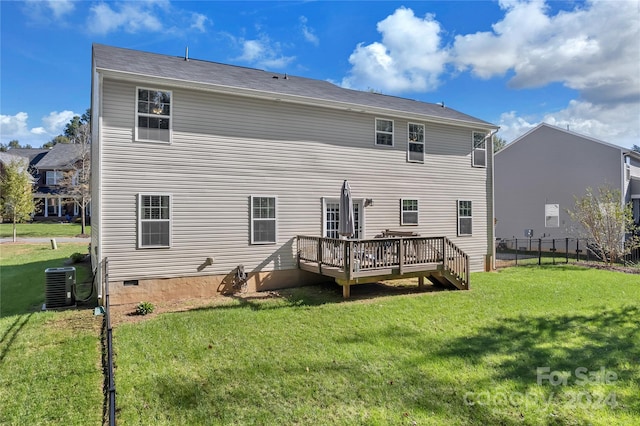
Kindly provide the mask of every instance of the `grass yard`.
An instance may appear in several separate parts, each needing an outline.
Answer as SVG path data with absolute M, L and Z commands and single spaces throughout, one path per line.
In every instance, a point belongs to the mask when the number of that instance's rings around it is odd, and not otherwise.
M 81 233 L 81 225 L 73 223 L 24 223 L 22 224 L 17 224 L 17 238 L 36 238 L 59 237 L 74 237 Z M 13 224 L 9 223 L 0 223 L 0 238 L 13 238 Z M 91 227 L 86 225 L 85 230 L 86 235 L 90 235 L 91 231 Z M 90 241 L 87 239 L 86 244 Z
M 50 244 L 0 244 L 0 317 L 18 314 L 40 309 L 45 300 L 45 269 L 52 267 L 60 267 L 65 266 L 64 262 L 75 252 L 87 253 L 87 243 L 58 243 L 58 250 L 52 250 Z M 76 267 L 76 282 L 82 282 L 90 275 L 86 264 L 79 265 L 71 265 Z
M 640 423 L 640 276 L 563 266 L 523 267 L 472 275 L 472 290 L 358 299 L 359 286 L 352 288 L 355 301 L 341 302 L 339 286 L 313 287 L 281 291 L 282 298 L 260 299 L 230 299 L 227 303 L 185 312 L 160 314 L 142 322 L 121 324 L 115 330 L 116 374 L 120 424 L 188 425 L 193 424 L 267 424 L 528 425 L 566 424 L 627 425 Z
M 93 309 L 39 312 L 44 299 L 44 270 L 49 267 L 61 267 L 71 253 L 86 251 L 86 244 L 67 244 L 61 243 L 58 250 L 51 250 L 49 245 L 24 245 L 4 244 L 0 246 L 0 425 L 44 424 L 57 425 L 102 425 L 103 383 L 100 337 L 102 316 L 93 317 Z M 86 270 L 76 265 L 78 279 L 82 280 L 88 275 Z

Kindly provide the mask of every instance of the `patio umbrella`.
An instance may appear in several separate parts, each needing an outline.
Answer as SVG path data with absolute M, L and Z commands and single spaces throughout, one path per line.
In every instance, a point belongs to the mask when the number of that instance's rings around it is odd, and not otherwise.
M 344 180 L 342 187 L 339 205 L 339 215 L 338 232 L 340 236 L 351 237 L 354 235 L 355 227 L 355 218 L 350 186 L 347 180 Z

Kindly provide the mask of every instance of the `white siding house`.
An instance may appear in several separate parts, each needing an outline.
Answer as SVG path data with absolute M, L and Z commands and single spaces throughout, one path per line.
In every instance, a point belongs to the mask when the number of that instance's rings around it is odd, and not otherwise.
M 113 299 L 121 302 L 210 295 L 227 289 L 240 264 L 249 275 L 249 289 L 257 290 L 300 285 L 320 277 L 298 269 L 297 236 L 336 237 L 336 209 L 343 180 L 350 181 L 357 217 L 357 239 L 372 238 L 387 229 L 447 238 L 468 255 L 471 271 L 483 270 L 493 251 L 493 203 L 491 135 L 498 127 L 443 106 L 337 87 L 331 83 L 234 66 L 104 46 L 93 45 L 92 135 L 93 186 L 92 257 L 95 268 L 103 267 L 108 258 L 108 276 Z
M 640 219 L 640 155 L 627 149 L 547 124 L 543 123 L 517 139 L 495 154 L 495 183 L 496 237 L 505 239 L 526 238 L 525 230 L 530 230 L 533 238 L 561 239 L 580 236 L 580 228 L 571 221 L 567 210 L 574 209 L 575 197 L 583 197 L 588 187 L 595 189 L 606 185 L 621 192 L 621 204 L 633 201 L 636 220 Z

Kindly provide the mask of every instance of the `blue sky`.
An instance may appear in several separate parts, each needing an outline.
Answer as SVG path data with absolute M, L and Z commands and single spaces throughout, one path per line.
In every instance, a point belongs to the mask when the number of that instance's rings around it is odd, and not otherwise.
M 90 104 L 91 44 L 98 43 L 177 56 L 184 55 L 186 45 L 192 58 L 240 65 L 326 80 L 345 87 L 380 92 L 428 102 L 444 102 L 447 106 L 501 126 L 498 135 L 510 142 L 542 121 L 628 148 L 640 142 L 640 1 L 621 0 L 548 2 L 523 0 L 422 2 L 308 1 L 261 2 L 183 1 L 54 1 L 1 1 L 0 130 L 2 144 L 14 139 L 37 148 L 61 132 L 71 117 L 83 113 Z

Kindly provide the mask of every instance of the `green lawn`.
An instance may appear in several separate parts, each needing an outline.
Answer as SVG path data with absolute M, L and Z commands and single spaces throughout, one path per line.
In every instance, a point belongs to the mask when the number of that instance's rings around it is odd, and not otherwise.
M 100 333 L 103 316 L 93 316 L 93 309 L 39 312 L 44 299 L 44 269 L 62 266 L 69 255 L 75 252 L 86 252 L 86 244 L 63 244 L 56 250 L 51 250 L 49 245 L 22 245 L 6 244 L 0 245 L 0 425 L 44 424 L 57 425 L 102 425 L 103 383 L 101 356 Z M 85 268 L 76 265 L 78 279 L 83 280 L 88 276 Z
M 45 300 L 45 269 L 53 267 L 62 267 L 71 254 L 76 252 L 87 253 L 87 243 L 58 243 L 58 250 L 52 250 L 50 244 L 6 244 L 0 245 L 0 317 L 23 313 L 40 309 Z M 76 267 L 76 282 L 83 282 L 89 275 L 88 265 L 84 264 L 80 265 L 70 265 Z
M 286 298 L 263 300 L 232 299 L 226 304 L 181 313 L 161 314 L 140 323 L 119 325 L 115 330 L 116 378 L 120 424 L 215 424 L 417 424 L 437 425 L 638 424 L 640 420 L 640 276 L 586 269 L 571 266 L 510 268 L 497 273 L 472 274 L 472 290 L 358 299 L 359 287 L 351 289 L 356 300 L 342 303 L 338 286 L 301 288 L 281 292 Z
M 23 238 L 36 238 L 59 237 L 74 237 L 81 233 L 81 225 L 73 223 L 25 223 L 23 224 L 17 224 L 17 235 L 18 239 Z M 0 226 L 0 238 L 12 238 L 13 234 L 13 224 L 9 223 L 2 223 Z M 88 226 L 84 229 L 86 234 L 90 236 L 91 228 L 92 227 Z

